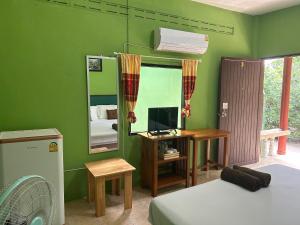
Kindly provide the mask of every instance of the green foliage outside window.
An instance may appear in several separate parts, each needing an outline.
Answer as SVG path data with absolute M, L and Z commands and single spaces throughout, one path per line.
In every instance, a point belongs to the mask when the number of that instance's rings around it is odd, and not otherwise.
M 300 57 L 294 57 L 293 60 L 292 78 L 291 83 L 291 94 L 290 98 L 289 117 L 289 126 L 292 132 L 291 137 L 291 138 L 295 139 L 300 140 Z
M 266 60 L 265 63 L 264 91 L 264 120 L 263 129 L 271 129 L 279 127 L 280 115 L 281 94 L 282 90 L 283 64 L 283 60 L 281 57 L 280 59 Z M 293 57 L 293 65 L 291 87 L 290 103 L 289 112 L 289 128 L 292 132 L 289 138 L 294 139 L 300 140 L 300 57 Z

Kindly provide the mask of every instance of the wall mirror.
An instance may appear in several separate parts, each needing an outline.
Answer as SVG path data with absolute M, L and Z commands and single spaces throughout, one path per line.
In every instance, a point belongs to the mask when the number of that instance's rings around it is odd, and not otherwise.
M 86 56 L 87 73 L 88 107 L 89 116 L 88 120 L 89 128 L 89 146 L 90 144 L 89 152 L 90 154 L 115 150 L 118 150 L 118 130 L 119 125 L 118 120 L 119 113 L 118 108 L 118 68 L 117 59 L 113 57 L 93 56 Z

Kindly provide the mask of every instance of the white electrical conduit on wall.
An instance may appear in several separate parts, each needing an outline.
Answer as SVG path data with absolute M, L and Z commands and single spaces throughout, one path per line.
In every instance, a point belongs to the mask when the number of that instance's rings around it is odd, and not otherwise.
M 77 169 L 72 169 L 64 170 L 64 172 L 70 172 L 82 170 L 86 170 L 86 168 L 75 168 Z

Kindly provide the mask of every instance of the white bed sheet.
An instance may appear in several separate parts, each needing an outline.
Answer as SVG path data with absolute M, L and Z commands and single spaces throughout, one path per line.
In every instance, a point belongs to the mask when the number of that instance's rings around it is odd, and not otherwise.
M 255 192 L 251 192 L 233 184 L 218 179 L 210 182 L 172 193 L 157 197 L 150 203 L 149 220 L 154 225 L 300 225 L 300 170 L 280 165 L 272 165 L 258 169 L 265 172 L 271 173 L 272 179 L 270 186 L 267 188 L 263 188 Z
M 117 136 L 118 132 L 113 129 L 112 128 L 112 124 L 117 124 L 117 119 L 111 120 L 103 119 L 99 119 L 97 120 L 91 121 L 90 125 L 91 127 L 91 145 L 93 146 L 97 145 L 110 144 L 117 143 Z

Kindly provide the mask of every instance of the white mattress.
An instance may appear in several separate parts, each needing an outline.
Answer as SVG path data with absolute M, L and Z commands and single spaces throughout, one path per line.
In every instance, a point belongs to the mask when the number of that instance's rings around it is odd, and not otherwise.
M 111 128 L 113 123 L 117 124 L 117 119 L 112 120 L 102 119 L 98 119 L 100 120 L 91 121 L 90 125 L 91 127 L 91 145 L 93 146 L 97 145 L 110 144 L 117 143 L 117 136 L 118 132 Z
M 157 197 L 150 203 L 149 219 L 153 225 L 300 225 L 300 170 L 280 165 L 272 165 L 258 169 L 265 172 L 271 173 L 272 179 L 270 186 L 267 188 L 263 188 L 255 192 L 251 192 L 233 184 L 218 179 L 210 182 L 172 193 Z

